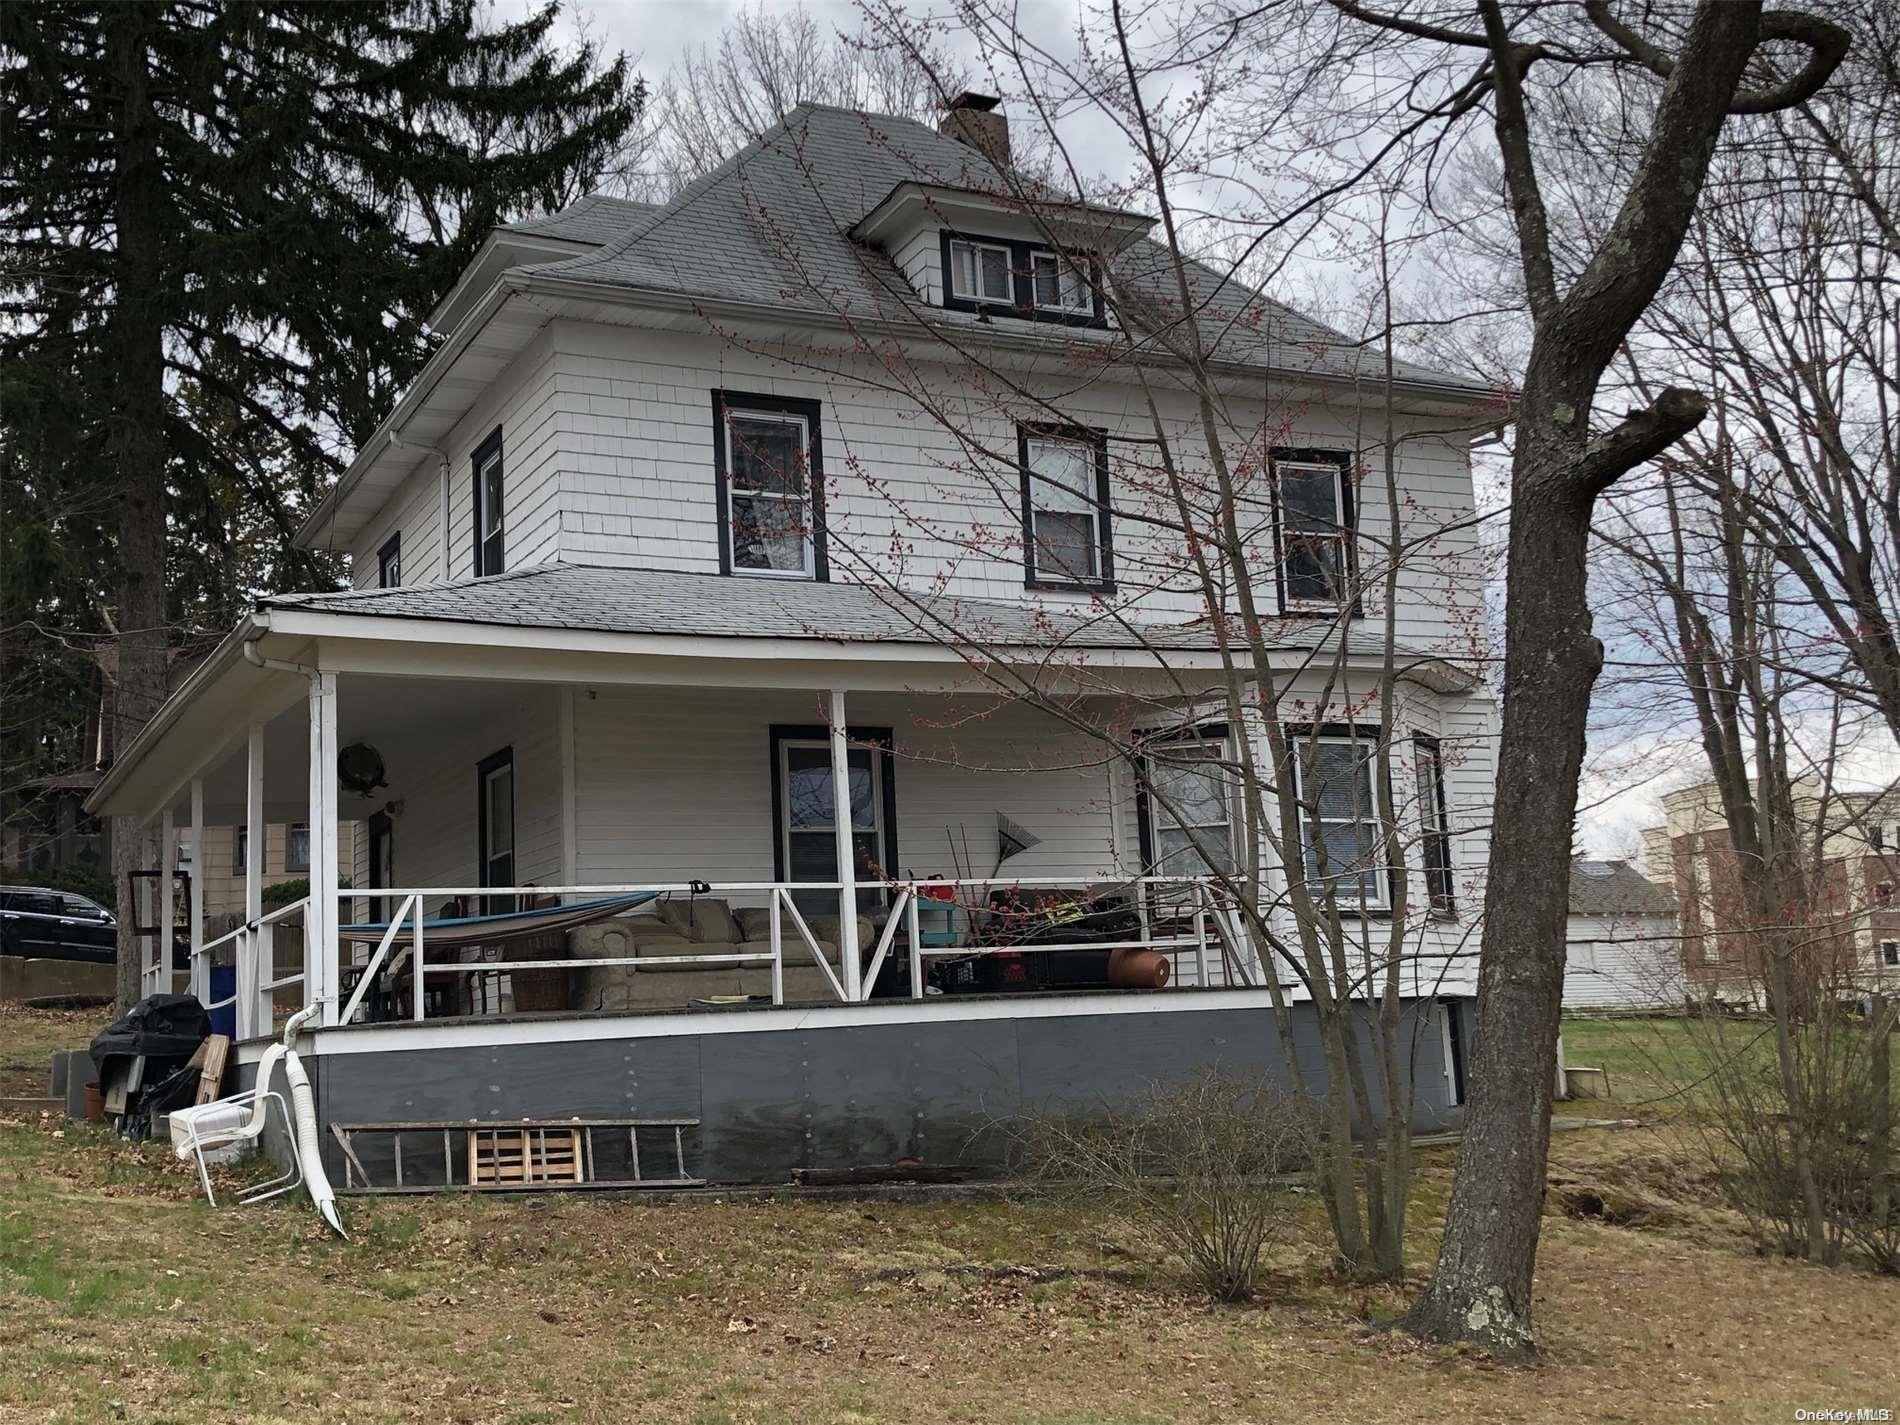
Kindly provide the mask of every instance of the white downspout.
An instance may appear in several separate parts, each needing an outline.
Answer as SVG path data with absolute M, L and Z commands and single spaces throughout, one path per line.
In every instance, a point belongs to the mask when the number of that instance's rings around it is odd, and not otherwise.
M 291 1016 L 284 1028 L 281 1051 L 290 1092 L 293 1139 L 292 1147 L 303 1173 L 305 1187 L 324 1221 L 345 1240 L 350 1240 L 336 1204 L 336 1195 L 322 1163 L 314 1099 L 309 1079 L 292 1044 L 302 1025 L 320 1012 L 321 1004 L 314 1002 Z M 255 1099 L 261 1107 L 267 1083 L 272 1051 L 268 1049 L 260 1067 Z
M 401 450 L 419 450 L 435 455 L 438 461 L 438 512 L 440 533 L 439 544 L 438 581 L 447 583 L 451 578 L 450 553 L 451 460 L 446 452 L 437 447 L 417 442 L 407 442 L 393 429 L 388 436 L 390 447 Z

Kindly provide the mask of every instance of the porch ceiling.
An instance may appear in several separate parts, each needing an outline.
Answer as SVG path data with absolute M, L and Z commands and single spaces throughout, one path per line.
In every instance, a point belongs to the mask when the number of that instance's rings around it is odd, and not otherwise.
M 410 765 L 428 758 L 432 745 L 499 720 L 520 708 L 523 694 L 520 686 L 488 685 L 461 680 L 345 675 L 338 678 L 337 715 L 339 748 L 361 741 L 372 744 L 391 767 Z M 264 724 L 264 783 L 266 816 L 269 821 L 302 821 L 308 812 L 309 728 L 306 703 L 300 700 Z M 203 773 L 206 824 L 234 824 L 244 822 L 247 769 L 243 737 Z M 341 820 L 358 820 L 378 808 L 390 793 L 383 791 L 366 798 L 340 794 L 338 813 Z M 181 823 L 189 818 L 188 784 L 172 797 L 173 814 Z

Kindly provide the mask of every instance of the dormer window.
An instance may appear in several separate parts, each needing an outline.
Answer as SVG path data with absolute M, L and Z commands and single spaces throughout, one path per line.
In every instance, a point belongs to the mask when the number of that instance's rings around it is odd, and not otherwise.
M 964 301 L 1011 305 L 1015 303 L 1011 267 L 1012 252 L 1009 247 L 953 238 L 949 244 L 950 291 L 953 296 Z
M 1031 254 L 1031 275 L 1035 306 L 1040 311 L 1094 316 L 1094 294 L 1088 279 L 1074 267 L 1049 250 Z
M 1105 326 L 1106 315 L 1101 293 L 1094 278 L 1097 260 L 1078 253 L 1071 257 L 1045 243 L 942 230 L 942 304 L 949 310 L 1074 326 Z

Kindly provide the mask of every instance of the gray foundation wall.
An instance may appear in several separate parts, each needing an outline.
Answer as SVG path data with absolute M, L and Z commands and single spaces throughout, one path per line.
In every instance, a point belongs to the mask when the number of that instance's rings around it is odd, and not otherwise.
M 687 1137 L 687 1172 L 715 1183 L 786 1183 L 795 1168 L 844 1168 L 910 1158 L 992 1172 L 1004 1164 L 1007 1121 L 1027 1109 L 1083 1112 L 1213 1065 L 1291 1088 L 1294 1076 L 1268 1007 L 876 1024 L 308 1055 L 331 1172 L 341 1185 L 342 1161 L 328 1130 L 331 1123 L 557 1120 L 570 1117 L 695 1118 Z M 1455 1122 L 1459 1111 L 1440 1018 L 1449 1006 L 1420 1003 L 1406 1013 L 1419 1130 Z M 1311 1083 L 1323 1084 L 1315 1024 L 1309 1006 L 1297 1006 L 1295 1040 Z M 405 1142 L 406 1161 L 422 1166 L 433 1155 L 439 1182 L 440 1140 Z M 365 1167 L 382 1183 L 389 1155 L 358 1139 Z

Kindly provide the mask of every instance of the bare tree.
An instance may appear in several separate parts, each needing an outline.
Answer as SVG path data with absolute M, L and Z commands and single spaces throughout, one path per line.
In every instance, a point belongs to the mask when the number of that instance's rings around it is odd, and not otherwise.
M 1437 6 L 1390 14 L 1335 0 L 1341 14 L 1391 35 L 1396 45 L 1472 55 L 1469 83 L 1486 90 L 1533 331 L 1515 413 L 1506 585 L 1504 707 L 1494 818 L 1511 832 L 1496 842 L 1489 872 L 1470 1098 L 1444 1237 L 1432 1283 L 1405 1318 L 1408 1329 L 1435 1340 L 1467 1340 L 1508 1355 L 1533 1349 L 1531 1289 L 1541 1215 L 1564 954 L 1567 878 L 1589 694 L 1603 660 L 1587 601 L 1585 559 L 1595 499 L 1626 473 L 1665 450 L 1705 417 L 1707 399 L 1686 387 L 1667 387 L 1646 407 L 1594 431 L 1591 417 L 1606 371 L 1666 277 L 1697 209 L 1722 123 L 1731 112 L 1764 112 L 1797 105 L 1819 92 L 1848 46 L 1846 32 L 1821 19 L 1746 3 L 1700 3 L 1677 32 L 1652 38 L 1623 23 L 1602 0 L 1584 6 L 1588 28 L 1527 39 L 1530 23 L 1561 24 L 1563 16 L 1481 0 L 1475 28 Z M 1605 238 L 1568 272 L 1560 268 L 1537 162 L 1529 84 L 1538 72 L 1559 75 L 1590 65 L 1645 69 L 1663 81 L 1647 136 Z M 1799 48 L 1803 60 L 1793 78 L 1765 74 L 1764 48 Z
M 1102 45 L 1069 62 L 1035 47 L 1004 9 L 969 4 L 962 12 L 1045 161 L 1036 177 L 965 154 L 936 183 L 979 195 L 1034 232 L 1051 259 L 1041 278 L 1101 320 L 1040 329 L 1041 354 L 1019 352 L 942 308 L 869 253 L 850 292 L 805 246 L 782 183 L 762 180 L 747 219 L 780 262 L 799 305 L 827 308 L 848 333 L 842 350 L 767 344 L 717 324 L 725 340 L 806 379 L 898 404 L 941 451 L 929 481 L 908 485 L 843 452 L 885 512 L 856 540 L 847 520 L 827 520 L 829 564 L 876 589 L 924 635 L 962 653 L 976 684 L 1065 734 L 1065 768 L 1115 774 L 1154 810 L 1160 841 L 1143 855 L 1144 874 L 1206 876 L 1217 887 L 1214 947 L 1233 979 L 1265 988 L 1292 1072 L 1325 1106 L 1316 1175 L 1344 1269 L 1400 1279 L 1411 1172 L 1413 1073 L 1438 987 L 1472 931 L 1469 892 L 1451 861 L 1443 782 L 1468 757 L 1488 759 L 1489 704 L 1457 657 L 1479 638 L 1472 512 L 1421 504 L 1403 468 L 1414 456 L 1463 472 L 1463 440 L 1502 414 L 1488 389 L 1447 390 L 1399 358 L 1389 302 L 1395 243 L 1372 237 L 1380 272 L 1359 338 L 1305 321 L 1238 278 L 1265 273 L 1326 215 L 1330 198 L 1384 161 L 1360 155 L 1289 204 L 1280 197 L 1210 232 L 1195 217 L 1203 179 L 1246 142 L 1202 108 L 1150 109 L 1145 96 L 1171 76 L 1193 75 L 1209 94 L 1253 61 L 1230 27 L 1140 34 L 1112 7 L 1090 23 Z M 1038 636 L 1049 645 L 1034 669 L 1004 654 L 1014 631 L 944 592 L 1023 567 L 1058 591 Z M 1065 147 L 1054 115 L 1082 106 L 1122 127 L 1136 161 L 1119 185 L 1089 174 Z M 1020 442 L 1047 438 L 1085 452 L 1093 439 L 1076 425 L 1104 402 L 1120 411 L 1091 455 L 1042 462 Z M 1194 932 L 1208 907 L 1160 902 L 1139 882 L 1128 891 L 1144 912 Z M 1433 647 L 1408 646 L 1400 624 L 1425 604 L 1450 611 Z M 1346 504 L 1290 530 L 1287 510 L 1320 480 Z M 1103 667 L 1086 649 L 1104 627 L 1141 655 L 1127 672 Z M 1301 453 L 1302 434 L 1321 427 L 1348 453 L 1329 466 Z M 1128 200 L 1159 213 L 1155 239 L 1130 241 Z M 1298 1048 L 1296 986 L 1318 1026 L 1317 1050 Z M 800 203 L 827 201 L 827 175 L 811 167 Z M 1215 659 L 1183 673 L 1184 631 Z M 775 153 L 802 161 L 797 131 L 774 140 Z M 1114 525 L 1113 572 L 1096 534 Z M 1028 487 L 1049 512 L 1023 514 Z M 903 41 L 905 19 L 893 12 L 886 32 Z
M 908 48 L 884 42 L 866 28 L 853 33 L 826 30 L 803 6 L 769 6 L 762 0 L 752 9 L 742 9 L 721 33 L 716 44 L 687 51 L 661 83 L 651 117 L 655 185 L 666 194 L 715 169 L 779 122 L 798 104 L 817 103 L 933 121 L 941 106 L 940 86 L 961 87 L 961 68 L 936 47 L 925 44 L 915 58 Z

